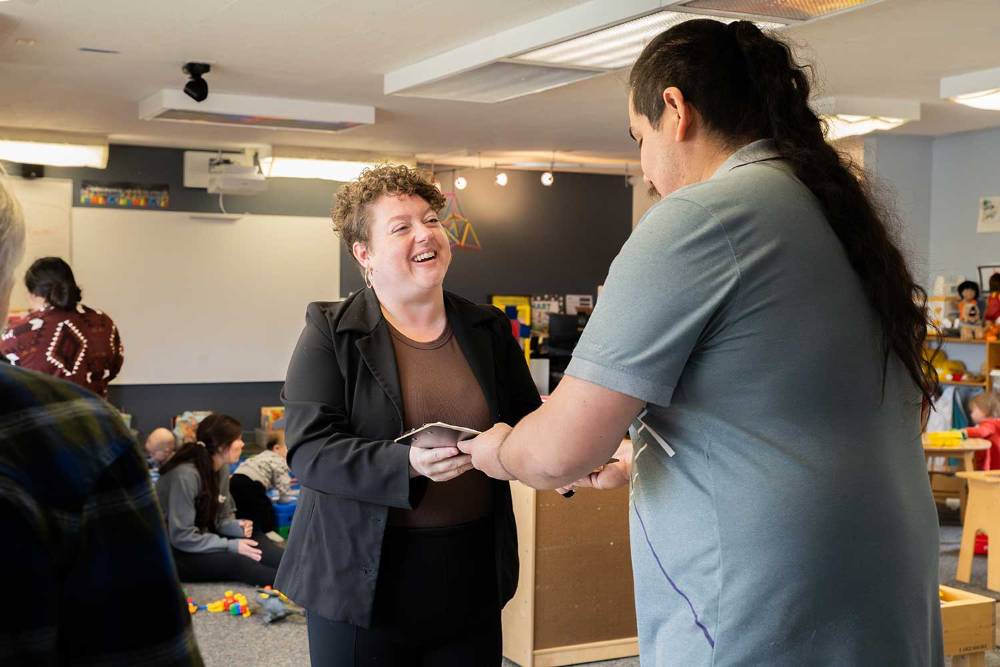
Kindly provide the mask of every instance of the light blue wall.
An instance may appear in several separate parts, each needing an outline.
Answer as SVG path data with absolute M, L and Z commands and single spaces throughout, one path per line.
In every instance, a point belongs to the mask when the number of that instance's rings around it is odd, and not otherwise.
M 982 196 L 1000 196 L 1000 128 L 945 136 L 935 139 L 933 146 L 933 180 L 934 190 L 931 205 L 930 274 L 961 274 L 978 281 L 977 265 L 1000 265 L 1000 233 L 976 233 L 978 201 Z
M 864 169 L 872 176 L 877 197 L 883 200 L 894 212 L 899 224 L 898 237 L 908 260 L 911 270 L 917 281 L 926 286 L 930 285 L 929 277 L 933 274 L 929 267 L 932 233 L 932 138 L 902 135 L 885 135 L 865 139 L 864 148 Z
M 894 206 L 903 226 L 900 237 L 907 249 L 916 277 L 930 288 L 936 275 L 963 275 L 978 282 L 978 265 L 1000 265 L 1000 233 L 980 234 L 976 232 L 978 201 L 982 196 L 1000 196 L 1000 128 L 931 138 L 899 135 L 870 137 L 865 140 L 865 168 Z M 948 345 L 946 351 L 950 357 L 962 360 L 972 369 L 978 370 L 983 360 L 982 349 L 974 346 Z

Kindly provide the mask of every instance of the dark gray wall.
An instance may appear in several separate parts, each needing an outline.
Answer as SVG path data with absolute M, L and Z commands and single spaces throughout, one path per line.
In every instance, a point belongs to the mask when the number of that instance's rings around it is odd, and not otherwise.
M 489 294 L 532 294 L 555 293 L 596 294 L 597 285 L 603 282 L 610 264 L 631 231 L 632 194 L 624 177 L 558 173 L 552 187 L 542 186 L 538 172 L 508 172 L 508 185 L 503 188 L 495 185 L 493 169 L 462 171 L 470 185 L 458 194 L 460 209 L 473 224 L 483 248 L 479 251 L 456 249 L 445 287 L 476 302 L 486 302 Z M 341 288 L 344 295 L 364 284 L 354 262 L 342 248 Z M 454 174 L 447 172 L 438 175 L 443 183 L 450 183 Z
M 156 427 L 169 425 L 173 417 L 187 410 L 210 410 L 233 416 L 241 422 L 245 431 L 254 429 L 260 422 L 259 408 L 263 406 L 280 405 L 281 382 L 248 382 L 243 383 L 191 384 L 135 385 L 110 385 L 109 390 L 109 401 L 132 416 L 132 424 L 143 436 Z
M 458 194 L 461 210 L 472 222 L 483 248 L 479 251 L 456 249 L 445 287 L 476 302 L 486 302 L 489 294 L 595 293 L 612 260 L 630 233 L 632 198 L 623 176 L 557 174 L 553 187 L 542 187 L 538 172 L 508 172 L 509 182 L 505 188 L 495 186 L 493 169 L 462 171 L 470 186 Z M 134 417 L 133 425 L 142 432 L 167 423 L 171 417 L 185 410 L 208 409 L 229 413 L 251 428 L 259 422 L 259 406 L 277 404 L 281 383 L 221 383 L 172 385 L 112 385 L 110 400 Z M 169 184 L 171 211 L 218 212 L 218 198 L 201 189 L 183 188 L 183 150 L 112 145 L 106 170 L 46 168 L 46 176 L 74 179 L 74 205 L 78 206 L 81 181 L 109 184 L 124 182 L 146 185 Z M 320 180 L 270 179 L 267 193 L 246 197 L 226 196 L 224 202 L 228 212 L 280 215 L 326 216 L 338 184 Z M 345 295 L 364 284 L 353 260 L 341 245 L 341 292 Z M 449 184 L 455 174 L 441 171 L 438 178 Z M 12 174 L 20 173 L 19 165 L 7 165 Z

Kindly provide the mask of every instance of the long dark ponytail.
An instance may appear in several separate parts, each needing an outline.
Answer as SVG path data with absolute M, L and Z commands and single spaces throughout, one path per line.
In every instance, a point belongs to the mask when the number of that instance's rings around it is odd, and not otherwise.
M 164 476 L 179 465 L 185 463 L 192 463 L 198 471 L 201 482 L 199 492 L 195 499 L 195 526 L 204 531 L 214 531 L 219 508 L 219 477 L 213 465 L 213 455 L 224 453 L 234 441 L 240 438 L 242 431 L 240 422 L 234 418 L 223 414 L 211 413 L 200 422 L 196 434 L 197 442 L 187 442 L 160 468 L 160 475 Z
M 25 275 L 25 284 L 28 291 L 32 294 L 43 298 L 52 306 L 61 310 L 73 310 L 82 298 L 81 288 L 77 285 L 71 268 L 63 259 L 56 257 L 43 257 L 32 263 Z
M 860 167 L 825 141 L 822 123 L 809 105 L 810 85 L 806 67 L 797 64 L 790 49 L 784 42 L 766 35 L 751 22 L 739 21 L 727 25 L 715 20 L 695 19 L 679 24 L 656 37 L 646 46 L 629 75 L 632 108 L 658 127 L 664 109 L 663 90 L 674 85 L 697 111 L 707 129 L 734 149 L 757 139 L 771 139 L 798 179 L 815 195 L 846 253 L 882 326 L 883 386 L 890 352 L 895 352 L 926 399 L 933 398 L 937 377 L 922 353 L 926 338 L 925 291 L 915 282 L 890 231 L 891 214 L 875 199 Z

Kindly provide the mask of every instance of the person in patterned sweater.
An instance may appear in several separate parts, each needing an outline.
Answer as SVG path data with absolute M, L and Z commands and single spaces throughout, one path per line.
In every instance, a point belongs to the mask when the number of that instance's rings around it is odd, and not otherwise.
M 107 396 L 107 384 L 118 375 L 123 363 L 123 347 L 117 327 L 108 314 L 81 304 L 81 291 L 68 264 L 59 257 L 44 257 L 35 261 L 28 270 L 25 277 L 31 311 L 20 320 L 15 322 L 0 338 L 0 355 L 13 365 L 38 371 L 74 382 L 103 397 Z

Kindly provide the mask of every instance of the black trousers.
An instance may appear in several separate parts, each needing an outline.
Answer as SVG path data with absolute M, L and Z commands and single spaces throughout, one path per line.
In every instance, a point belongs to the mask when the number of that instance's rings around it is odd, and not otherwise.
M 248 519 L 253 522 L 254 530 L 259 530 L 262 534 L 276 530 L 276 521 L 274 508 L 263 485 L 247 476 L 242 474 L 235 474 L 230 477 L 230 492 L 236 506 L 236 517 L 242 519 Z
M 495 667 L 501 664 L 502 640 L 497 587 L 492 517 L 477 522 L 454 527 L 427 529 L 387 528 L 376 590 L 372 626 L 368 629 L 344 622 L 331 621 L 309 612 L 307 619 L 311 664 L 316 667 Z
M 239 581 L 254 586 L 273 585 L 276 574 L 284 549 L 255 529 L 251 537 L 262 551 L 262 558 L 259 562 L 239 554 L 227 552 L 191 553 L 172 549 L 179 579 L 183 582 Z

